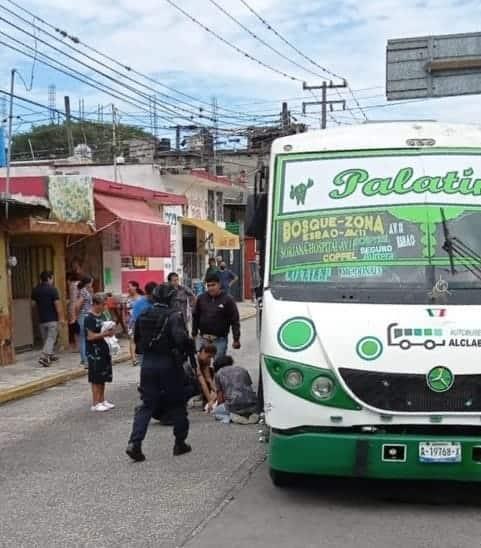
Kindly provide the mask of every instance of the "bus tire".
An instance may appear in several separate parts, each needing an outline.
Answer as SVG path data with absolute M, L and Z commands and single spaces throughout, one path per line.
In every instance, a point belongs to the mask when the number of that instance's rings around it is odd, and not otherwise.
M 293 484 L 294 475 L 290 473 L 277 470 L 270 468 L 269 473 L 271 480 L 274 486 L 281 488 L 283 487 L 287 487 Z

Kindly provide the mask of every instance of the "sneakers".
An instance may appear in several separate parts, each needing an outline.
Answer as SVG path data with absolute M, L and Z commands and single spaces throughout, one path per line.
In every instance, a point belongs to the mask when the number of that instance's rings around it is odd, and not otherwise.
M 49 358 L 50 362 L 55 362 L 59 361 L 59 357 L 54 355 L 50 355 Z
M 132 444 L 131 443 L 127 445 L 126 453 L 130 458 L 136 462 L 142 462 L 146 460 L 146 456 L 142 453 L 141 446 Z
M 184 442 L 176 442 L 173 449 L 173 455 L 175 456 L 179 456 L 188 453 L 192 451 L 192 447 L 188 444 Z
M 50 367 L 50 362 L 49 358 L 45 356 L 41 356 L 38 363 L 39 363 L 40 366 L 45 367 Z
M 259 420 L 259 415 L 255 413 L 250 414 L 248 417 L 240 415 L 233 413 L 231 413 L 230 417 L 232 422 L 236 424 L 244 425 L 253 424 L 257 424 Z
M 91 407 L 91 411 L 98 412 L 104 412 L 110 410 L 109 406 L 108 408 L 104 403 L 99 403 L 94 406 Z
M 115 407 L 115 405 L 113 403 L 109 402 L 106 400 L 102 402 L 104 406 L 108 408 L 109 409 L 114 409 Z

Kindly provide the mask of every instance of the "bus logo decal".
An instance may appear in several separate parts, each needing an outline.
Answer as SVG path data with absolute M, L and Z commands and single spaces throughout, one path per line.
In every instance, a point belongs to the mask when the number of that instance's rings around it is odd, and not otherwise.
M 433 391 L 438 393 L 447 391 L 453 386 L 455 377 L 453 373 L 447 368 L 442 366 L 437 366 L 430 370 L 426 376 L 427 386 Z
M 293 185 L 291 186 L 290 197 L 291 200 L 296 200 L 296 205 L 305 205 L 305 200 L 308 189 L 314 187 L 314 181 L 310 178 L 308 178 L 307 183 L 301 183 L 295 186 Z
M 438 347 L 446 346 L 443 329 L 437 328 L 432 328 L 414 327 L 406 328 L 400 327 L 398 323 L 393 323 L 388 326 L 387 334 L 388 346 L 399 346 L 402 350 L 407 350 L 414 346 L 424 346 L 425 349 L 432 350 Z

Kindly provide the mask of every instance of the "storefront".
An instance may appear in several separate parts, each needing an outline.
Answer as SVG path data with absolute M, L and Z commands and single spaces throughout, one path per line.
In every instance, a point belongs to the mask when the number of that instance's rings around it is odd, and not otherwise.
M 182 218 L 181 221 L 183 232 L 183 253 L 184 275 L 187 278 L 186 283 L 190 282 L 191 286 L 194 287 L 203 280 L 209 257 L 216 256 L 217 253 L 224 250 L 238 250 L 240 247 L 239 236 L 235 235 L 219 226 L 211 221 L 194 218 Z
M 32 217 L 29 217 L 8 222 L 9 246 L 9 255 L 12 265 L 10 270 L 11 292 L 12 298 L 13 346 L 17 352 L 33 349 L 40 340 L 36 310 L 32 306 L 31 296 L 32 288 L 38 284 L 40 273 L 45 270 L 53 272 L 55 285 L 59 291 L 64 311 L 67 305 L 66 272 L 66 249 L 69 238 L 90 235 L 94 232 L 92 227 L 84 223 L 71 223 Z M 60 332 L 60 347 L 66 346 L 67 332 Z
M 174 268 L 172 264 L 179 252 L 177 248 L 176 220 L 186 201 L 185 197 L 102 180 L 95 180 L 95 211 L 97 234 L 102 243 L 102 275 L 104 290 L 115 295 L 125 294 L 129 280 L 135 280 L 142 286 L 151 281 L 161 282 L 165 280 L 168 268 Z M 168 217 L 164 208 L 175 208 L 176 215 Z

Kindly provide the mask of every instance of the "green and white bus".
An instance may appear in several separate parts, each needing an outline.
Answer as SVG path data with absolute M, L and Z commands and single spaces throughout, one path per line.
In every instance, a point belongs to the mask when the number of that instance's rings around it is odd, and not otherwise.
M 261 353 L 262 383 L 266 421 L 269 431 L 269 464 L 274 484 L 281 485 L 294 474 L 411 479 L 481 480 L 481 126 L 405 122 L 373 124 L 306 133 L 280 138 L 273 143 L 268 187 L 265 200 L 257 195 L 257 225 L 266 206 L 266 235 L 262 299 Z

